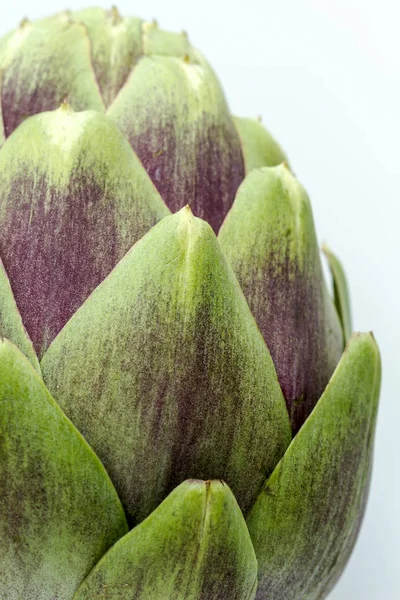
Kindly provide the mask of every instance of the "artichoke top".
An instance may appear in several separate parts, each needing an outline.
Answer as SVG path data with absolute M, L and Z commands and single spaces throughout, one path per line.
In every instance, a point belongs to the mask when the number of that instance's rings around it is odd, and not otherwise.
M 5 142 L 0 155 L 1 190 L 0 221 L 4 234 L 0 244 L 0 255 L 7 272 L 22 319 L 40 358 L 74 313 L 141 236 L 161 218 L 189 204 L 195 215 L 208 221 L 216 233 L 224 221 L 220 242 L 234 269 L 273 358 L 291 416 L 293 431 L 297 431 L 321 394 L 340 357 L 343 345 L 341 327 L 323 280 L 311 212 L 307 196 L 288 169 L 264 170 L 287 161 L 283 152 L 258 120 L 232 118 L 219 82 L 201 53 L 190 44 L 187 34 L 163 32 L 156 23 L 121 17 L 117 10 L 87 9 L 76 13 L 67 11 L 34 23 L 24 20 L 19 28 L 0 41 L 1 100 Z M 241 182 L 233 210 L 229 212 Z
M 27 116 L 58 108 L 64 97 L 75 111 L 93 110 L 107 114 L 120 129 L 135 151 L 167 205 L 174 212 L 189 203 L 198 216 L 208 221 L 217 231 L 234 198 L 237 188 L 244 176 L 244 168 L 239 139 L 218 80 L 203 56 L 193 47 L 185 33 L 177 34 L 162 31 L 155 22 L 148 23 L 136 18 L 122 18 L 114 8 L 109 13 L 97 8 L 74 13 L 69 11 L 34 23 L 24 21 L 18 30 L 6 37 L 0 45 L 0 69 L 4 71 L 2 83 L 2 99 L 4 131 L 7 138 Z
M 292 172 L 283 151 L 259 120 L 232 117 L 216 74 L 185 33 L 174 34 L 136 18 L 123 18 L 115 8 L 66 12 L 32 23 L 27 20 L 0 41 L 0 536 L 4 548 L 0 566 L 0 596 L 44 600 L 88 600 L 95 597 L 163 600 L 167 597 L 220 600 L 321 598 L 333 586 L 353 547 L 365 505 L 380 378 L 379 352 L 371 335 L 352 335 L 350 306 L 345 274 L 337 257 L 325 248 L 334 281 L 333 299 L 325 285 L 309 197 Z

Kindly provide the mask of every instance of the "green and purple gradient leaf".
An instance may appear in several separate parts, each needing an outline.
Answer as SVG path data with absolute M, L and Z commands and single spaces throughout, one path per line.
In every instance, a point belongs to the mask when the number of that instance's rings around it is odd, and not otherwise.
M 244 168 L 241 143 L 219 82 L 211 68 L 199 52 L 191 46 L 185 33 L 177 34 L 161 31 L 155 23 L 146 23 L 136 18 L 122 18 L 115 7 L 108 11 L 92 8 L 76 12 L 66 11 L 34 23 L 24 20 L 18 29 L 0 40 L 0 71 L 4 71 L 1 89 L 1 100 L 6 138 L 29 116 L 56 108 L 66 99 L 75 111 L 91 109 L 102 112 L 107 109 L 110 116 L 118 125 L 133 147 L 168 206 L 175 211 L 189 203 L 197 215 L 207 220 L 217 232 L 234 199 L 236 191 L 244 176 Z
M 211 479 L 222 478 L 228 483 L 244 512 L 250 508 L 267 474 L 272 472 L 291 440 L 289 419 L 271 358 L 234 275 L 223 256 L 210 226 L 192 215 L 188 207 L 174 215 L 164 219 L 139 241 L 71 319 L 50 346 L 41 363 L 44 380 L 60 405 L 99 455 L 112 479 L 131 520 L 138 522 L 150 514 L 174 487 L 187 478 Z
M 14 345 L 5 339 L 0 339 L 0 588 L 2 598 L 9 600 L 31 599 L 38 600 L 70 600 L 82 581 L 109 548 L 128 531 L 125 515 L 113 485 L 100 462 L 86 442 L 61 411 L 28 361 Z
M 240 137 L 245 168 L 246 175 L 255 168 L 267 166 L 277 166 L 282 163 L 287 163 L 288 159 L 282 149 L 276 141 L 263 125 L 260 119 L 254 119 L 239 117 L 233 117 L 234 123 Z
M 117 10 L 115 6 L 111 10 L 105 11 L 100 8 L 88 8 L 70 14 L 75 21 L 84 23 L 87 30 L 91 45 L 92 62 L 97 81 L 106 107 L 112 103 L 128 78 L 134 66 L 142 54 L 142 20 L 138 18 L 123 18 Z
M 192 481 L 181 483 L 148 518 L 115 544 L 90 574 L 74 596 L 74 600 L 91 600 L 104 597 L 108 600 L 163 600 L 170 598 L 176 600 L 223 600 L 253 600 L 257 585 L 257 563 L 246 524 L 235 499 L 228 486 L 219 481 Z
M 108 110 L 108 114 L 120 127 L 132 145 L 169 208 L 174 212 L 189 203 L 195 215 L 208 221 L 216 232 L 219 228 L 234 199 L 236 191 L 244 176 L 244 169 L 239 138 L 219 83 L 213 72 L 200 53 L 191 46 L 185 34 L 174 34 L 161 31 L 155 24 L 143 24 L 143 56 L 133 70 L 124 87 Z
M 379 351 L 372 334 L 354 334 L 349 343 L 337 368 L 319 402 L 267 482 L 252 510 L 247 521 L 259 564 L 259 584 L 258 599 L 271 598 L 275 600 L 317 600 L 325 597 L 339 577 L 354 547 L 365 507 L 371 470 L 374 433 L 379 395 L 381 372 Z
M 52 17 L 31 23 L 25 19 L 19 28 L 0 41 L 0 68 L 3 72 L 1 91 L 1 101 L 6 138 L 28 117 L 41 112 L 55 109 L 66 99 L 76 112 L 91 109 L 104 112 L 105 108 L 92 66 L 90 41 L 85 26 L 81 23 L 73 21 L 69 13 L 65 12 Z
M 318 245 L 316 238 L 311 208 L 306 192 L 284 164 L 277 167 L 265 167 L 251 171 L 239 189 L 233 206 L 220 230 L 219 241 L 235 272 L 251 309 L 271 353 L 288 407 L 294 433 L 298 431 L 321 395 L 340 358 L 343 349 L 342 332 L 340 322 L 324 281 Z
M 158 221 L 169 212 L 138 159 L 117 127 L 104 115 L 91 111 L 76 113 L 64 104 L 60 109 L 29 118 L 10 136 L 0 150 L 0 255 L 4 263 L 25 326 L 40 356 L 69 319 L 99 283 L 104 279 L 132 245 Z

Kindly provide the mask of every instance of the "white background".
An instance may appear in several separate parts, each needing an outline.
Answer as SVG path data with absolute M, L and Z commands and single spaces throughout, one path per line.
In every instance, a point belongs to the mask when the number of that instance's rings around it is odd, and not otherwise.
M 327 241 L 343 260 L 350 280 L 355 329 L 373 330 L 382 350 L 384 379 L 376 444 L 375 467 L 368 511 L 354 556 L 330 600 L 392 600 L 399 598 L 400 522 L 399 463 L 397 442 L 400 422 L 400 306 L 400 241 L 400 117 L 400 11 L 396 0 L 289 0 L 279 2 L 250 0 L 199 0 L 137 0 L 119 2 L 120 12 L 149 18 L 157 17 L 161 27 L 188 31 L 192 40 L 207 56 L 220 76 L 233 112 L 248 116 L 262 115 L 264 122 L 285 148 L 297 175 L 311 194 L 320 241 Z M 34 2 L 9 2 L 1 9 L 0 34 L 15 26 L 23 16 L 34 18 L 65 8 L 64 0 L 38 0 Z M 70 1 L 69 8 L 83 8 L 84 0 Z

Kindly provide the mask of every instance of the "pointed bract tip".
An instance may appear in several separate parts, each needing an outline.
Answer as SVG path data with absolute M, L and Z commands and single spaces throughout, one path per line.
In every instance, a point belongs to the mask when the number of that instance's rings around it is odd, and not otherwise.
M 188 39 L 188 34 L 186 30 L 182 30 L 181 33 L 182 36 L 186 39 Z
M 257 115 L 256 120 L 260 123 L 264 122 L 263 121 L 262 115 L 258 114 L 260 115 Z
M 191 63 L 190 62 L 190 58 L 188 54 L 185 54 L 183 58 L 184 62 L 187 64 Z
M 321 246 L 321 250 L 324 252 L 329 252 L 329 247 L 327 243 L 326 242 L 322 242 Z
M 3 354 L 3 356 L 11 351 L 13 347 L 15 347 L 13 343 L 9 341 L 6 337 L 2 337 L 0 334 L 0 354 Z
M 372 354 L 373 358 L 374 365 L 377 371 L 378 375 L 378 385 L 380 385 L 382 364 L 382 360 L 380 348 L 377 340 L 372 330 L 366 332 L 357 334 L 353 333 L 350 339 L 350 343 L 356 337 L 358 337 L 364 346 L 369 348 Z
M 321 250 L 324 255 L 329 259 L 329 258 L 332 254 L 332 252 L 329 246 L 326 242 L 323 242 L 321 245 Z
M 158 27 L 158 24 L 156 20 L 154 19 L 151 21 L 147 21 L 142 23 L 142 32 L 144 33 Z
M 70 9 L 66 9 L 61 12 L 58 14 L 60 20 L 64 19 L 67 23 L 69 23 L 74 22 L 73 15 L 72 11 Z
M 185 216 L 188 218 L 193 218 L 193 213 L 189 204 L 186 204 L 179 212 L 184 216 Z
M 373 331 L 371 329 L 368 333 L 369 338 L 375 349 L 375 351 L 378 357 L 378 360 L 380 360 L 380 351 L 378 342 Z
M 366 332 L 365 336 L 366 334 L 373 344 L 378 350 L 379 352 L 379 347 L 374 333 L 371 329 L 370 331 Z
M 375 337 L 373 331 L 359 332 L 361 331 L 353 331 L 349 339 L 346 344 L 345 351 L 357 341 L 358 341 L 364 344 L 369 344 L 373 347 L 375 354 L 379 355 L 379 347 Z
M 73 112 L 73 110 L 69 103 L 68 102 L 66 98 L 64 98 L 60 106 L 60 110 L 64 111 L 65 112 Z
M 172 216 L 171 218 L 176 219 L 178 229 L 186 240 L 187 236 L 193 240 L 200 238 L 205 238 L 216 241 L 216 237 L 214 232 L 208 222 L 194 215 L 190 206 L 186 205 Z
M 271 167 L 267 167 L 267 169 L 274 172 L 276 177 L 283 178 L 288 184 L 292 184 L 296 187 L 301 185 L 291 170 L 289 165 L 287 161 L 284 161 L 279 164 Z
M 110 13 L 113 25 L 116 25 L 121 22 L 122 18 L 117 6 L 116 5 L 112 5 Z
M 227 490 L 230 490 L 229 486 L 221 479 L 212 479 L 208 480 L 198 479 L 191 478 L 193 479 L 188 479 L 183 482 L 182 486 L 203 488 L 208 495 L 212 491 L 219 491 L 224 488 L 227 488 Z
M 187 233 L 184 234 L 190 233 L 190 236 L 196 232 L 198 233 L 202 229 L 201 225 L 202 225 L 201 219 L 199 219 L 194 216 L 190 206 L 189 207 L 189 203 L 173 215 L 178 218 L 179 224 L 179 229 Z
M 26 17 L 24 17 L 20 22 L 20 28 L 22 29 L 26 27 L 26 26 L 30 24 L 30 20 Z

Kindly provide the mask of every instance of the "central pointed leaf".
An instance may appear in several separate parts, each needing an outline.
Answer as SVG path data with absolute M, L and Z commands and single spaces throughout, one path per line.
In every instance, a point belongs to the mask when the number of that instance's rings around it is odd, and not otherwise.
M 109 600 L 200 600 L 253 600 L 257 585 L 257 562 L 246 525 L 232 492 L 223 482 L 190 480 L 180 484 L 148 518 L 120 540 L 95 567 L 74 596 L 74 600 L 91 600 L 103 598 Z
M 290 441 L 290 426 L 284 400 L 271 358 L 234 275 L 224 258 L 214 234 L 208 224 L 192 216 L 190 209 L 186 208 L 175 215 L 164 219 L 133 247 L 105 281 L 94 292 L 56 338 L 42 360 L 43 376 L 51 392 L 103 461 L 131 518 L 137 522 L 147 516 L 176 485 L 187 478 L 224 479 L 232 489 L 242 509 L 246 511 L 251 505 L 267 473 L 271 472 Z

